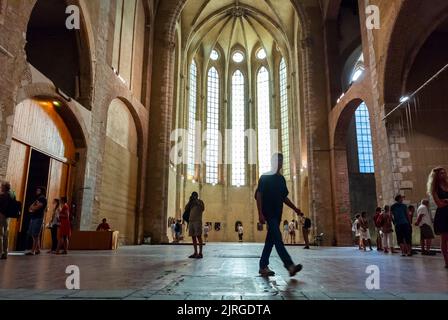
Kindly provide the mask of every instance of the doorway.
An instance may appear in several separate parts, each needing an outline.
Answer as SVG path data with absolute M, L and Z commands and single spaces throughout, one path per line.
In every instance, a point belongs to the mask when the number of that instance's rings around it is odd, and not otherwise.
M 35 200 L 35 196 L 36 188 L 40 186 L 47 188 L 49 175 L 50 163 L 50 157 L 32 148 L 30 157 L 25 196 L 24 206 L 20 230 L 18 235 L 17 250 L 21 251 L 29 249 L 32 247 L 32 241 L 27 233 L 30 220 L 30 215 L 27 209 Z

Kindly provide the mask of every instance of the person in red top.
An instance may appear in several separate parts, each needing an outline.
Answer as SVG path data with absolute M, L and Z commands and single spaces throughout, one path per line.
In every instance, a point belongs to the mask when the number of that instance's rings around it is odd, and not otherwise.
M 379 251 L 383 251 L 382 238 L 382 233 L 383 233 L 381 229 L 380 218 L 381 218 L 382 210 L 380 207 L 377 207 L 375 213 L 374 218 L 373 218 L 376 229 L 377 235 L 377 241 L 376 239 L 377 249 Z
M 60 225 L 59 230 L 59 243 L 58 248 L 56 254 L 60 254 L 59 251 L 63 248 L 62 254 L 67 254 L 68 246 L 69 239 L 71 235 L 70 214 L 69 206 L 68 206 L 66 197 L 61 197 L 61 203 L 62 207 L 59 214 Z
M 98 231 L 110 231 L 111 229 L 111 228 L 107 222 L 106 218 L 103 218 L 102 223 L 98 225 L 97 229 L 95 230 Z

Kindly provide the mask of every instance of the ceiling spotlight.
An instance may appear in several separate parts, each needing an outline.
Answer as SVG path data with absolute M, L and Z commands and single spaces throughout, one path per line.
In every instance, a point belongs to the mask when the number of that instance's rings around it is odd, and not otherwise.
M 411 98 L 408 96 L 404 96 L 402 97 L 401 97 L 399 101 L 401 102 L 399 103 L 403 103 L 409 100 Z
M 60 102 L 56 100 L 55 100 L 51 103 L 56 107 L 61 107 L 61 102 Z

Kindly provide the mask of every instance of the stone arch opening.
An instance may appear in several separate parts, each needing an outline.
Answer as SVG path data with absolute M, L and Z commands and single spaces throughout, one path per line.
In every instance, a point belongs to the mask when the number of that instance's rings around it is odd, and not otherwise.
M 336 227 L 336 237 L 337 245 L 348 245 L 352 243 L 351 232 L 351 222 L 356 213 L 367 212 L 370 221 L 371 221 L 377 205 L 377 201 L 375 175 L 375 166 L 373 156 L 373 147 L 372 132 L 370 124 L 373 123 L 369 109 L 363 100 L 359 99 L 354 99 L 348 103 L 340 115 L 334 133 L 334 146 L 332 152 L 332 174 L 334 210 L 335 210 L 334 223 Z M 374 226 L 372 221 L 372 231 Z
M 26 36 L 27 43 L 25 47 L 28 62 L 35 68 L 54 83 L 55 86 L 65 94 L 81 103 L 87 109 L 91 110 L 92 86 L 93 77 L 92 72 L 91 40 L 89 41 L 88 31 L 85 25 L 86 21 L 82 16 L 80 17 L 81 29 L 68 29 L 66 26 L 66 21 L 69 15 L 66 12 L 67 5 L 76 4 L 80 10 L 82 15 L 81 7 L 78 2 L 69 1 L 47 0 L 38 0 L 33 8 L 28 24 Z
M 75 117 L 71 117 L 67 105 L 56 97 L 48 95 L 24 99 L 16 106 L 6 179 L 10 181 L 16 193 L 17 199 L 23 203 L 23 214 L 19 220 L 12 221 L 9 240 L 11 247 L 20 250 L 28 249 L 30 245 L 27 233 L 30 216 L 26 210 L 34 200 L 34 194 L 36 187 L 43 186 L 47 189 L 48 209 L 44 216 L 44 225 L 50 221 L 53 209 L 52 200 L 66 195 L 71 205 L 72 223 L 75 229 L 80 218 L 78 189 L 81 189 L 83 182 L 83 173 L 84 167 L 85 139 L 80 126 Z M 44 248 L 49 248 L 51 244 L 51 234 L 47 228 L 41 234 L 41 241 Z
M 159 31 L 156 30 L 154 56 L 161 62 L 153 70 L 153 95 L 151 105 L 161 107 L 152 108 L 150 116 L 151 121 L 149 131 L 150 138 L 149 149 L 156 150 L 157 158 L 149 159 L 147 188 L 148 192 L 147 197 L 160 204 L 156 206 L 151 206 L 147 203 L 145 207 L 151 217 L 151 223 L 145 219 L 145 233 L 150 236 L 156 242 L 167 242 L 166 221 L 171 212 L 167 215 L 168 204 L 166 202 L 168 190 L 170 171 L 165 169 L 169 161 L 171 148 L 173 144 L 170 140 L 172 117 L 174 116 L 173 105 L 176 90 L 173 86 L 175 63 L 175 36 L 177 23 L 187 1 L 178 1 L 167 3 L 161 3 L 156 17 L 159 21 L 155 23 Z M 301 26 L 304 13 L 296 8 L 301 6 L 295 1 L 285 1 L 288 5 L 292 5 L 291 9 L 296 11 L 298 16 L 290 25 L 294 26 L 301 25 L 292 34 L 304 39 L 301 46 L 298 42 L 295 49 L 295 43 L 289 46 L 285 45 L 285 51 L 297 50 L 306 51 L 310 48 L 306 45 L 308 31 L 307 26 Z M 265 14 L 254 18 L 253 25 L 248 27 L 252 28 L 258 24 L 271 27 L 266 33 L 275 32 L 282 33 L 281 27 L 272 19 L 268 19 Z M 243 12 L 246 8 L 252 18 L 254 8 L 245 5 L 242 10 L 235 10 L 231 12 L 237 17 L 246 13 Z M 194 47 L 201 41 L 199 37 L 192 36 L 190 43 Z M 185 65 L 179 69 L 185 73 L 180 77 L 185 84 L 187 78 Z M 291 75 L 303 65 L 299 63 L 291 67 Z M 182 62 L 191 58 L 188 53 L 182 57 Z M 303 64 L 308 63 L 308 59 L 300 54 Z M 204 55 L 208 56 L 212 47 L 207 47 Z M 256 174 L 252 171 L 251 180 L 257 179 Z M 274 50 L 276 46 L 266 46 L 267 50 Z M 284 45 L 286 37 L 279 36 Z M 242 36 L 239 43 L 246 43 Z M 294 90 L 299 90 L 299 86 L 294 85 Z M 205 101 L 205 97 L 201 96 L 201 101 Z M 182 184 L 182 181 L 176 181 L 177 184 Z M 265 6 L 273 6 L 273 4 L 266 4 Z M 242 28 L 239 22 L 237 28 Z M 164 34 L 163 38 L 157 35 Z M 276 12 L 271 7 L 270 11 Z M 225 19 L 221 23 L 225 25 Z M 252 195 L 252 191 L 246 194 Z M 184 91 L 183 97 L 187 96 Z M 221 221 L 223 225 L 227 222 Z M 183 23 L 184 26 L 190 25 Z M 160 79 L 162 83 L 156 80 Z M 216 15 L 217 13 L 209 12 Z
M 448 49 L 448 6 L 445 6 L 445 11 L 437 14 L 446 17 L 442 20 L 430 21 L 417 21 L 421 24 L 431 25 L 431 31 L 426 36 L 418 47 L 412 47 L 408 53 L 412 58 L 401 60 L 402 74 L 402 79 L 395 75 L 396 81 L 402 81 L 393 88 L 385 88 L 385 95 L 396 102 L 386 105 L 387 116 L 385 120 L 391 154 L 393 163 L 392 172 L 394 192 L 404 194 L 406 198 L 405 203 L 417 206 L 422 199 L 427 197 L 426 190 L 426 182 L 431 169 L 438 166 L 448 167 L 448 134 L 444 128 L 448 110 L 446 106 L 446 89 L 448 85 L 448 57 L 446 53 Z M 414 243 L 419 243 L 419 231 L 416 227 L 413 236 Z M 390 50 L 390 54 L 395 54 L 389 60 L 397 59 L 400 52 Z M 393 79 L 392 75 L 386 74 L 387 85 Z M 402 103 L 397 102 L 396 99 L 400 99 Z M 385 70 L 391 72 L 390 68 Z
M 327 10 L 325 32 L 327 44 L 327 56 L 330 79 L 331 107 L 335 106 L 339 97 L 348 90 L 355 80 L 352 70 L 362 54 L 361 28 L 359 6 L 357 0 L 339 0 L 332 3 Z

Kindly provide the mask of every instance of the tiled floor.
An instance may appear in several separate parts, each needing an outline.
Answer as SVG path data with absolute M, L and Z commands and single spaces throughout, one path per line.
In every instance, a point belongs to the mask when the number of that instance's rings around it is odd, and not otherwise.
M 68 256 L 43 255 L 31 257 L 17 254 L 10 255 L 7 261 L 0 261 L 0 299 L 158 299 L 195 300 L 228 299 L 233 300 L 248 299 L 252 300 L 361 299 L 448 299 L 448 270 L 444 268 L 442 255 L 405 257 L 375 252 L 361 252 L 354 248 L 314 248 L 305 251 L 302 247 L 287 246 L 295 262 L 303 264 L 304 268 L 295 278 L 290 279 L 274 249 L 270 267 L 278 273 L 266 280 L 258 275 L 258 262 L 262 244 L 206 244 L 204 260 L 193 260 L 186 258 L 191 252 L 191 247 L 183 245 L 121 247 L 117 252 L 101 251 L 82 251 L 70 252 Z M 80 271 L 80 290 L 66 290 L 66 267 L 70 265 L 77 265 Z M 379 290 L 367 290 L 366 283 L 368 276 L 366 268 L 372 265 L 379 267 Z

